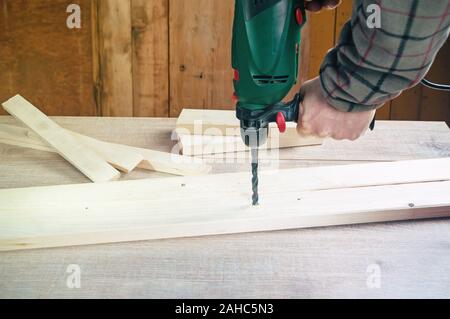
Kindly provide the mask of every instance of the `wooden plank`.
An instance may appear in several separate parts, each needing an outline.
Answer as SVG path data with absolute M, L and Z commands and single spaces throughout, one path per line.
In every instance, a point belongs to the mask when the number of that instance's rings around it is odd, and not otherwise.
M 392 101 L 389 101 L 385 103 L 381 108 L 377 109 L 376 115 L 376 119 L 379 120 L 387 120 L 391 119 L 391 105 Z
M 212 168 L 208 165 L 204 165 L 201 160 L 188 158 L 174 154 L 156 151 L 140 148 L 134 148 L 129 146 L 101 141 L 72 131 L 65 130 L 70 134 L 80 143 L 84 145 L 93 151 L 99 156 L 116 168 L 126 173 L 130 172 L 136 167 L 148 170 L 156 171 L 178 175 L 198 175 L 208 173 Z M 25 128 L 15 126 L 0 124 L 0 143 L 30 148 L 50 152 L 57 152 L 55 149 L 30 132 Z
M 351 18 L 352 17 L 353 1 L 342 1 L 340 5 L 335 9 L 335 44 L 337 44 L 341 32 L 343 27 Z
M 395 120 L 418 120 L 420 115 L 420 107 L 422 99 L 422 95 L 423 89 L 421 85 L 415 87 L 405 91 L 398 97 L 391 101 L 390 119 Z
M 4 101 L 18 92 L 28 97 L 34 103 L 44 106 L 43 111 L 48 114 L 54 115 L 91 116 L 98 115 L 96 108 L 92 79 L 93 68 L 92 53 L 92 29 L 90 16 L 92 9 L 92 4 L 90 0 L 80 0 L 74 1 L 64 0 L 20 1 L 0 0 L 0 101 Z M 81 9 L 81 28 L 69 29 L 66 25 L 66 20 L 70 15 L 65 11 L 70 4 L 79 4 Z M 1 109 L 0 114 L 6 114 Z
M 334 39 L 335 35 L 334 31 L 335 25 L 335 10 L 324 10 L 319 13 L 308 13 L 309 32 L 310 32 L 309 40 L 310 44 L 309 61 L 309 71 L 308 78 L 311 79 L 319 75 L 320 67 L 326 54 L 334 45 Z
M 444 122 L 378 121 L 375 132 L 370 132 L 357 141 L 335 141 L 329 138 L 320 146 L 288 148 L 275 151 L 260 152 L 261 164 L 268 159 L 266 166 L 273 168 L 273 163 L 282 169 L 326 165 L 338 165 L 365 162 L 450 157 L 450 130 Z M 61 126 L 104 141 L 161 151 L 170 153 L 174 151 L 176 140 L 172 134 L 177 119 L 169 118 L 154 119 L 150 118 L 115 118 L 93 117 L 53 117 L 52 119 Z M 0 144 L 0 188 L 9 188 L 84 183 L 86 179 L 61 158 L 50 153 L 32 151 Z M 212 173 L 249 172 L 249 162 L 244 159 L 249 155 L 245 152 L 239 152 L 204 156 L 205 162 L 213 166 Z M 155 173 L 144 170 L 135 170 L 121 178 L 126 179 L 137 179 L 161 177 L 162 173 Z M 0 116 L 0 123 L 10 125 L 16 123 L 15 119 L 9 116 Z M 18 176 L 27 176 L 19 179 Z
M 223 110 L 210 110 L 188 109 L 183 109 L 177 121 L 176 128 L 182 134 L 202 135 L 237 136 L 241 136 L 240 129 L 240 125 L 239 121 L 236 117 L 235 111 Z M 289 121 L 287 124 L 286 133 L 280 134 L 276 124 L 272 122 L 269 127 L 269 136 L 276 136 L 280 135 L 283 139 L 298 139 L 297 124 Z
M 450 155 L 450 131 L 444 123 L 429 124 L 416 122 L 394 122 L 390 131 L 383 128 L 389 126 L 386 122 L 378 121 L 374 132 L 367 132 L 365 137 L 355 142 L 345 141 L 338 142 L 325 139 L 323 147 L 334 151 L 327 155 L 329 160 L 336 160 L 348 158 L 348 154 L 352 154 L 354 160 L 378 161 L 383 160 L 402 160 L 412 158 L 420 158 L 421 151 L 417 144 L 417 140 L 421 140 L 423 145 L 433 146 L 437 157 Z M 238 121 L 232 111 L 216 110 L 198 110 L 184 109 L 177 121 L 177 132 L 181 135 L 219 135 L 226 136 L 233 135 L 240 136 Z M 301 139 L 296 132 L 295 123 L 288 123 L 288 129 L 285 134 L 281 134 L 279 145 L 283 145 L 284 140 L 292 145 L 297 141 L 299 147 L 307 144 L 316 145 L 318 141 L 310 137 Z M 323 158 L 323 149 L 314 147 L 306 148 L 300 152 L 287 150 L 282 154 L 283 158 L 293 159 L 314 160 Z M 218 139 L 209 138 L 203 144 L 209 145 L 213 144 L 217 146 L 217 150 L 224 149 L 234 149 L 236 144 L 231 141 L 225 147 L 221 147 Z M 437 139 L 430 136 L 431 125 L 435 128 L 435 132 L 441 136 Z M 203 152 L 210 153 L 215 147 L 207 146 L 204 151 L 197 149 L 194 153 Z M 184 138 L 185 143 L 199 145 L 198 137 L 191 142 Z M 276 126 L 272 126 L 269 136 L 277 133 Z M 391 155 L 395 149 L 397 155 L 393 159 Z M 416 139 L 409 139 L 414 135 Z M 410 152 L 413 148 L 416 152 Z
M 450 94 L 447 92 L 434 90 L 423 86 L 422 91 L 422 98 L 420 106 L 420 114 L 418 119 L 427 121 L 434 120 L 446 120 L 450 126 Z M 446 84 L 450 83 L 450 77 L 448 63 L 450 60 L 450 42 L 446 40 L 446 42 L 439 52 L 431 68 L 426 77 L 428 79 L 433 82 Z
M 123 172 L 128 173 L 132 171 L 143 160 L 143 156 L 137 152 L 119 152 L 110 147 L 107 143 L 102 143 L 102 142 L 77 133 L 66 130 L 70 134 L 76 138 L 78 142 L 89 148 L 115 168 Z M 28 129 L 22 127 L 10 125 L 0 125 L 0 143 L 17 146 L 50 152 L 57 153 L 57 150 L 52 147 L 38 136 Z
M 3 272 L 1 296 L 9 298 L 38 297 L 61 298 L 122 298 L 126 297 L 201 298 L 206 294 L 219 298 L 250 298 L 329 297 L 336 297 L 336 290 L 342 296 L 351 298 L 364 296 L 369 298 L 392 297 L 422 298 L 432 296 L 450 297 L 446 284 L 450 281 L 450 273 L 446 271 L 450 256 L 443 242 L 448 240 L 450 223 L 448 219 L 370 224 L 206 237 L 134 242 L 115 244 L 71 247 L 2 253 L 0 257 L 0 268 Z M 55 117 L 51 118 L 61 126 L 102 140 L 170 152 L 172 145 L 170 135 L 177 119 L 80 117 Z M 8 188 L 83 183 L 87 180 L 56 154 L 0 145 L 0 188 Z M 433 157 L 450 149 L 447 138 L 440 128 L 446 123 L 424 122 L 382 122 L 369 140 L 364 136 L 360 143 L 367 144 L 376 143 L 376 149 L 383 146 L 383 158 L 414 157 Z M 279 161 L 282 168 L 340 164 L 326 159 L 337 156 L 335 152 L 339 151 L 340 163 L 350 164 L 357 147 L 362 155 L 363 145 L 352 143 L 341 143 L 330 140 L 322 147 L 310 147 L 320 149 L 320 160 L 293 160 Z M 96 284 L 86 289 L 67 289 L 66 285 L 54 285 L 55 281 L 65 283 L 65 272 L 61 270 L 61 261 L 75 259 L 82 266 L 82 288 L 87 280 Z M 368 266 L 382 259 L 382 289 L 369 289 L 361 278 Z M 214 172 L 249 172 L 248 162 L 241 165 L 227 164 L 223 161 L 214 161 Z M 137 170 L 122 178 L 131 179 L 163 177 L 160 173 Z M 307 147 L 281 150 L 280 157 L 287 152 L 292 158 L 300 157 Z M 293 283 L 292 278 L 306 278 L 310 284 L 304 286 Z M 0 116 L 0 123 L 10 124 L 16 121 L 9 116 Z M 123 262 L 111 264 L 111 255 L 121 256 Z M 148 286 L 141 283 L 149 278 L 160 278 Z M 367 159 L 372 145 L 367 145 L 365 153 Z M 386 287 L 384 278 L 394 278 Z M 130 284 L 130 274 L 137 274 L 134 279 Z M 350 278 L 337 283 L 336 278 Z M 398 267 L 383 267 L 383 265 L 398 265 Z M 198 273 L 199 269 L 203 280 L 199 281 Z M 214 284 L 223 279 L 220 287 Z M 105 281 L 105 276 L 116 280 Z M 272 276 L 267 280 L 269 274 L 282 274 Z
M 398 121 L 378 121 L 375 130 L 368 132 L 362 137 L 355 141 L 337 141 L 330 139 L 325 139 L 322 146 L 304 147 L 300 149 L 292 148 L 285 149 L 279 154 L 273 154 L 282 159 L 292 160 L 333 161 L 347 161 L 350 159 L 354 161 L 365 161 L 369 162 L 378 161 L 389 161 L 446 157 L 450 157 L 450 131 L 445 122 L 420 122 Z M 259 157 L 270 156 L 271 154 L 267 152 L 262 152 Z
M 180 142 L 181 150 L 184 155 L 201 155 L 208 154 L 227 153 L 247 150 L 247 148 L 241 139 L 240 125 L 234 111 L 220 110 L 211 110 L 183 109 L 177 121 L 177 127 L 176 131 Z M 287 129 L 285 133 L 280 134 L 276 124 L 272 123 L 269 129 L 269 135 L 268 142 L 262 149 L 274 149 L 298 146 L 317 145 L 322 144 L 323 139 L 318 137 L 305 135 L 301 137 L 297 132 L 296 123 L 287 123 Z
M 22 97 L 17 95 L 2 104 L 5 110 L 30 128 L 50 145 L 58 151 L 58 153 L 90 179 L 94 182 L 103 182 L 116 179 L 120 177 L 120 173 L 95 153 L 88 148 L 80 144 L 74 137 L 67 133 L 58 125 L 45 116 L 46 115 L 36 108 Z
M 133 72 L 134 116 L 144 117 L 143 116 L 165 117 L 169 116 L 169 43 L 168 14 L 169 0 L 132 0 L 131 5 L 133 48 Z
M 201 159 L 188 157 L 172 153 L 164 152 L 118 144 L 104 142 L 85 136 L 81 136 L 77 134 L 83 141 L 89 144 L 92 148 L 97 149 L 103 153 L 109 152 L 122 153 L 137 153 L 144 159 L 136 166 L 142 169 L 166 173 L 176 175 L 187 176 L 208 174 L 211 170 L 212 166 L 205 165 Z
M 131 17 L 131 0 L 109 0 L 107 1 L 97 1 L 98 34 L 98 54 L 99 70 L 101 77 L 100 95 L 101 111 L 101 116 L 133 116 L 133 90 L 132 67 L 132 40 Z
M 225 136 L 203 135 L 178 134 L 180 148 L 183 155 L 190 155 L 188 156 L 238 152 L 245 151 L 249 151 L 248 147 L 243 142 L 241 136 Z M 304 146 L 318 145 L 322 144 L 323 139 L 315 136 L 286 136 L 273 134 L 268 139 L 266 144 L 260 147 L 260 150 L 273 149 L 277 149 L 293 147 Z
M 112 242 L 246 232 L 386 221 L 450 216 L 450 170 L 444 170 L 450 166 L 450 159 L 443 159 L 352 165 L 346 166 L 283 170 L 276 173 L 264 172 L 261 177 L 261 206 L 252 208 L 249 201 L 250 193 L 247 173 L 238 173 L 209 176 L 130 181 L 99 184 L 88 184 L 0 190 L 0 250 L 10 250 Z M 174 206 L 174 200 L 182 201 L 184 205 Z
M 170 0 L 169 20 L 170 42 L 170 116 L 175 117 L 179 115 L 183 107 L 193 107 L 205 108 L 212 106 L 221 109 L 235 109 L 231 99 L 233 90 L 232 79 L 233 74 L 231 66 L 231 45 L 232 24 L 234 8 L 234 1 L 191 0 L 187 1 Z

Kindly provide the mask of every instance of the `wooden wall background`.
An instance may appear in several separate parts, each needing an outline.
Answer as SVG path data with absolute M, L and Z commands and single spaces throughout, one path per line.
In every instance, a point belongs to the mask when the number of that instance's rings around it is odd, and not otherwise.
M 230 109 L 234 108 L 230 98 L 232 91 L 230 59 L 230 42 L 234 0 L 0 0 L 0 102 L 19 92 L 51 115 L 116 116 L 177 116 L 183 107 Z M 336 11 L 327 11 L 309 16 L 309 23 L 303 33 L 301 73 L 301 81 L 317 75 L 324 53 L 336 43 L 341 28 L 351 14 L 351 0 L 345 0 Z M 383 107 L 378 113 L 379 119 L 426 120 L 445 120 L 450 122 L 450 98 L 448 93 L 438 92 L 418 86 Z M 432 80 L 449 83 L 450 47 L 448 43 L 441 52 L 428 77 Z M 72 3 L 80 4 L 82 11 L 82 29 L 68 29 L 66 25 L 66 7 Z

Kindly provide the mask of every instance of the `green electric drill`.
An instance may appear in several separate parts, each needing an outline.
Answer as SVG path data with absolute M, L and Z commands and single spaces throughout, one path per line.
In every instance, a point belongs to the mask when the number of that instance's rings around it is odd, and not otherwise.
M 237 117 L 240 121 L 241 133 L 244 143 L 251 149 L 252 161 L 252 186 L 253 194 L 252 201 L 253 205 L 257 205 L 259 201 L 258 194 L 258 148 L 267 142 L 269 123 L 276 122 L 281 133 L 285 131 L 287 122 L 295 122 L 298 118 L 301 97 L 298 93 L 291 102 L 285 103 L 281 102 L 286 96 L 297 80 L 298 74 L 300 39 L 300 32 L 305 22 L 305 12 L 303 0 L 236 0 L 233 29 L 232 50 L 232 66 L 234 70 L 234 97 L 237 101 L 236 110 Z

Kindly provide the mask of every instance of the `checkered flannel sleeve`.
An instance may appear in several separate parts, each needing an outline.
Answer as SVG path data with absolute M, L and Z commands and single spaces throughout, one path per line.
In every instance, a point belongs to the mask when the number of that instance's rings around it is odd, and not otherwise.
M 361 111 L 375 109 L 396 96 L 404 90 L 418 84 L 428 71 L 437 53 L 447 39 L 450 29 L 450 0 L 403 0 L 399 1 L 379 0 L 354 0 L 352 19 L 343 28 L 337 46 L 328 52 L 321 67 L 320 76 L 323 92 L 330 104 L 341 111 Z M 366 22 L 373 12 L 368 6 L 375 3 L 380 9 L 380 28 L 370 28 Z

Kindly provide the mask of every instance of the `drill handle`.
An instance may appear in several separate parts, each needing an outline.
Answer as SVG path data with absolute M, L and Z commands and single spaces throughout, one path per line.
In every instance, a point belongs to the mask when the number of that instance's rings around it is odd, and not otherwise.
M 285 104 L 278 104 L 279 110 L 271 110 L 271 113 L 278 112 L 282 112 L 285 122 L 298 122 L 300 114 L 300 105 L 305 97 L 301 92 L 296 94 L 293 100 Z M 283 126 L 282 122 L 283 120 L 282 118 L 280 124 L 280 119 L 281 115 L 277 114 L 275 121 L 278 125 L 279 129 L 281 123 L 281 129 Z M 375 128 L 376 121 L 375 117 L 374 117 L 369 127 L 372 132 Z
M 298 122 L 298 119 L 300 111 L 300 104 L 302 103 L 303 99 L 303 94 L 301 93 L 297 93 L 291 101 L 284 104 L 280 104 L 281 108 L 279 112 L 283 113 L 284 119 L 285 117 L 286 122 Z

